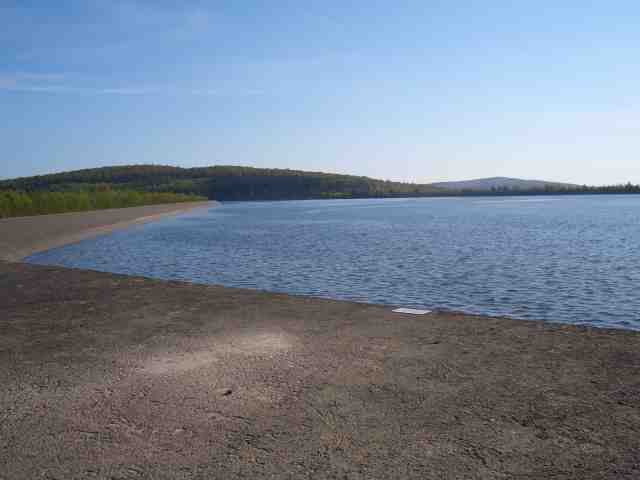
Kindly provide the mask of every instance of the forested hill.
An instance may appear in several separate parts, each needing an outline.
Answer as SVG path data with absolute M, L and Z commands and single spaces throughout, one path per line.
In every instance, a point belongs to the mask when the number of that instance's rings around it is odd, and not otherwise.
M 111 188 L 152 192 L 169 192 L 201 195 L 218 200 L 260 200 L 326 198 L 350 198 L 396 196 L 417 196 L 438 193 L 438 189 L 431 186 L 378 180 L 365 177 L 280 169 L 266 169 L 232 166 L 217 166 L 198 168 L 184 168 L 169 166 L 144 165 L 97 168 L 0 181 L 0 189 L 31 192 L 42 191 L 79 191 L 90 190 L 97 185 L 107 185 Z
M 495 182 L 489 185 L 478 185 L 467 182 L 447 182 L 439 184 L 413 184 L 378 180 L 367 177 L 281 169 L 268 169 L 234 166 L 219 166 L 191 168 L 151 165 L 105 167 L 0 181 L 0 190 L 31 193 L 44 192 L 62 192 L 131 191 L 163 194 L 168 193 L 198 195 L 217 200 L 264 200 L 332 198 L 403 197 L 469 195 L 518 195 L 640 193 L 640 185 L 633 184 L 594 187 L 546 182 L 533 182 L 514 179 L 487 179 Z M 496 187 L 497 180 L 502 182 Z M 486 179 L 479 182 L 487 183 Z

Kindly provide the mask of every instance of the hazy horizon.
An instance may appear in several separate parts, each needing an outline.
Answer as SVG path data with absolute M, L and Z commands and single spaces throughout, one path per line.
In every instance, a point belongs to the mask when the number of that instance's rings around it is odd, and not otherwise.
M 496 176 L 595 185 L 640 182 L 640 164 L 634 156 L 638 148 L 637 62 L 632 61 L 640 36 L 636 26 L 640 5 L 623 0 L 594 5 L 575 1 L 512 5 L 466 3 L 425 6 L 425 2 L 410 1 L 401 6 L 376 2 L 265 5 L 251 1 L 221 3 L 124 0 L 82 2 L 74 0 L 48 5 L 14 1 L 0 5 L 2 64 L 0 68 L 0 103 L 2 110 L 0 179 L 110 165 L 161 164 L 184 166 L 234 165 L 334 172 L 416 183 L 458 181 Z

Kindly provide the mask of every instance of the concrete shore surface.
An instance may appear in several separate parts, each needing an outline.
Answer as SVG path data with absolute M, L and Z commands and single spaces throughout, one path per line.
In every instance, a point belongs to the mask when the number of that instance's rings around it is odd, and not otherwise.
M 79 212 L 0 219 L 0 260 L 9 261 L 19 261 L 23 258 L 36 252 L 58 247 L 102 234 L 137 223 L 145 222 L 164 216 L 178 213 L 199 207 L 213 206 L 217 202 L 190 202 L 184 203 L 165 204 Z
M 235 478 L 436 479 L 640 479 L 640 333 L 440 313 L 418 316 L 393 313 L 389 307 L 316 299 L 52 267 L 0 262 L 0 479 L 231 479 Z

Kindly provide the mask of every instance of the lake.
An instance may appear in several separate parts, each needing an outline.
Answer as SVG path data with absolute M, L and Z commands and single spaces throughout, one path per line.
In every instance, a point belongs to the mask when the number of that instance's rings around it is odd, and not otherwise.
M 433 198 L 411 199 L 323 200 L 271 202 L 236 202 L 160 220 L 30 256 L 26 261 L 136 275 L 409 307 L 460 311 L 478 314 L 640 330 L 640 196 L 602 196 Z

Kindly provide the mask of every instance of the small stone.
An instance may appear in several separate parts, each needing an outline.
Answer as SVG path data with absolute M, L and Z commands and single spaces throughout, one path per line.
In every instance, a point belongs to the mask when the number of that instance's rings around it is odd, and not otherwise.
M 225 389 L 221 389 L 219 392 L 221 396 L 227 396 L 231 395 L 232 391 L 232 389 L 230 388 L 223 388 Z

